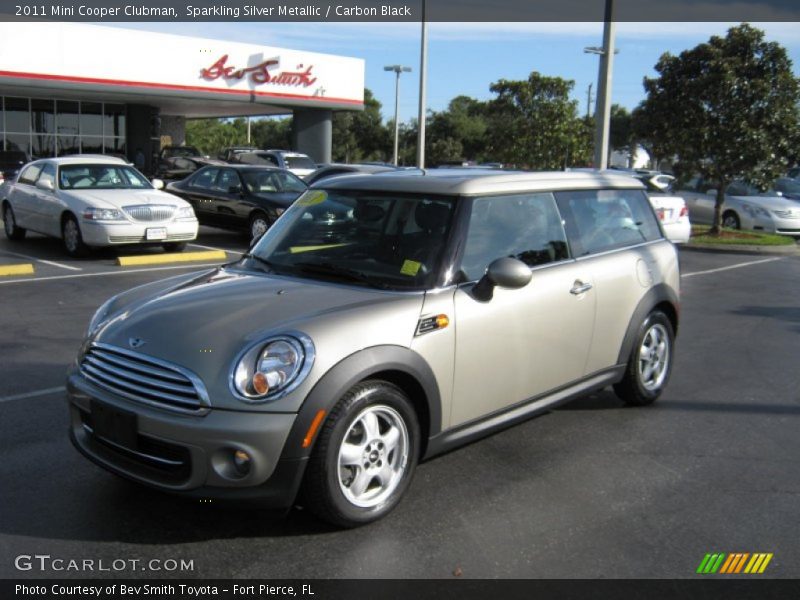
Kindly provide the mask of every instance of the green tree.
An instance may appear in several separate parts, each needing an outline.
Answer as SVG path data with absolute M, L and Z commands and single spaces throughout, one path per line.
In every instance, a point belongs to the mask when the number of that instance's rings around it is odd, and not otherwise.
M 548 77 L 533 71 L 526 81 L 501 80 L 491 85 L 489 89 L 498 96 L 489 102 L 487 109 L 488 119 L 487 138 L 489 155 L 495 160 L 535 169 L 560 169 L 580 162 L 587 153 L 584 122 L 578 118 L 578 102 L 569 98 L 575 82 L 557 77 Z
M 785 170 L 795 149 L 790 146 L 796 140 L 800 117 L 798 106 L 799 83 L 792 73 L 792 65 L 784 48 L 777 43 L 765 41 L 763 32 L 746 23 L 729 29 L 725 37 L 713 36 L 710 40 L 676 56 L 665 53 L 654 67 L 659 77 L 645 79 L 644 84 L 647 95 L 639 116 L 645 125 L 640 132 L 657 143 L 665 154 L 678 155 L 675 170 L 679 177 L 698 172 L 717 189 L 712 233 L 719 234 L 725 189 L 734 178 L 741 177 L 762 188 Z
M 391 146 L 393 142 L 388 128 L 382 124 L 381 104 L 373 95 L 371 91 L 365 88 L 364 93 L 364 111 L 343 111 L 334 113 L 332 127 L 332 157 L 335 162 L 356 162 L 366 160 L 385 160 L 392 154 Z
M 222 148 L 235 145 L 243 145 L 246 141 L 246 122 L 244 118 L 231 119 L 196 119 L 188 120 L 186 124 L 186 143 L 196 147 L 206 154 L 216 156 Z
M 625 148 L 631 146 L 632 129 L 631 114 L 626 108 L 618 104 L 612 104 L 610 111 L 610 122 L 609 126 L 610 132 L 610 148 L 616 150 Z

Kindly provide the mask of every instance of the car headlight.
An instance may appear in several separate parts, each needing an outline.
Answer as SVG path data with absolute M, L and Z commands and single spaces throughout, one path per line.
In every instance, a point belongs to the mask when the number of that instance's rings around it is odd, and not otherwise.
M 769 218 L 770 216 L 769 212 L 764 208 L 748 204 L 743 204 L 743 208 L 748 214 L 751 218 L 761 217 L 764 218 Z
M 179 219 L 189 219 L 193 220 L 196 218 L 192 206 L 182 206 L 184 207 L 179 207 L 174 218 Z
M 99 307 L 92 317 L 87 330 L 86 337 L 90 336 L 105 322 L 109 312 L 110 307 L 115 297 L 112 297 Z
M 103 208 L 89 207 L 84 210 L 82 214 L 84 219 L 92 221 L 122 221 L 126 220 L 121 210 Z
M 304 336 L 293 337 L 288 335 L 274 337 L 250 348 L 239 359 L 234 368 L 232 382 L 235 391 L 242 400 L 256 402 L 271 400 L 295 388 L 310 370 L 314 355 L 314 350 L 310 340 Z

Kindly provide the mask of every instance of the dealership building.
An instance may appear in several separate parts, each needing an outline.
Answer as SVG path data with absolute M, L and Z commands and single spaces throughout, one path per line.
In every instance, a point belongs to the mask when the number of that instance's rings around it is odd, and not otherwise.
M 361 59 L 272 47 L 75 23 L 0 23 L 0 149 L 23 151 L 34 158 L 80 153 L 109 153 L 125 155 L 131 162 L 140 150 L 146 158 L 145 170 L 149 172 L 162 145 L 184 143 L 187 118 L 293 115 L 293 150 L 307 153 L 318 162 L 330 162 L 333 110 L 363 110 L 364 63 Z

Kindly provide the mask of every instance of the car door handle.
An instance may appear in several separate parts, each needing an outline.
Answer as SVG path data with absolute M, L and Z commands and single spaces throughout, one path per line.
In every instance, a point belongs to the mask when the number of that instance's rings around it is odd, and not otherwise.
M 588 291 L 593 287 L 591 283 L 584 283 L 580 280 L 576 280 L 571 288 L 570 293 L 574 295 L 579 295 L 584 293 Z

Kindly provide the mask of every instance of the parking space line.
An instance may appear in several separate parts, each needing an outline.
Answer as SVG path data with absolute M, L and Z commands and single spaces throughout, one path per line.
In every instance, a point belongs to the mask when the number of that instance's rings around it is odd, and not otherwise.
M 0 253 L 8 254 L 16 257 L 23 258 L 37 262 L 49 265 L 68 270 L 77 271 L 82 271 L 83 269 L 75 267 L 52 261 L 50 261 L 9 251 L 2 249 Z
M 159 264 L 175 262 L 185 262 L 211 260 L 227 260 L 227 254 L 221 250 L 210 251 L 190 252 L 131 256 L 121 256 L 117 258 L 117 263 L 122 266 L 134 266 L 152 264 Z
M 4 397 L 0 397 L 0 403 L 31 398 L 58 393 L 67 390 L 63 385 L 58 387 L 50 388 Z
M 761 264 L 782 260 L 786 257 L 773 257 L 775 258 L 770 258 L 736 264 L 718 268 L 695 272 L 687 273 L 681 275 L 682 278 L 708 274 L 724 271 L 760 264 Z
M 208 250 L 214 250 L 221 251 L 232 254 L 242 254 L 242 252 L 235 250 L 231 250 L 223 248 L 214 247 L 195 243 L 191 243 L 188 245 L 195 247 L 202 248 Z
M 25 264 L 18 264 L 4 265 L 0 266 L 0 276 L 29 275 L 34 275 L 34 267 L 30 262 Z
M 147 268 L 118 270 L 93 273 L 84 273 L 72 275 L 63 275 L 7 280 L 0 280 L 0 285 L 16 283 L 26 283 L 44 281 L 61 280 L 102 276 L 125 275 L 135 273 L 181 269 L 189 269 L 207 267 L 215 267 L 220 266 L 220 263 L 204 263 L 202 264 L 189 264 L 172 266 Z

